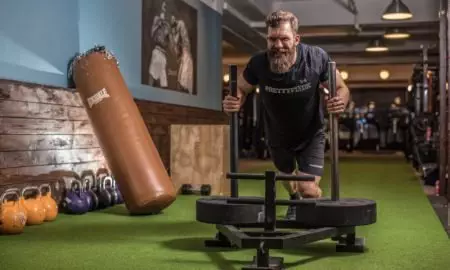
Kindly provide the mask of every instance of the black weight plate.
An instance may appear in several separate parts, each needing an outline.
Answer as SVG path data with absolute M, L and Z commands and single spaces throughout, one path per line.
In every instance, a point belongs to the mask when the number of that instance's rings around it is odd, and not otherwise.
M 309 226 L 326 227 L 334 227 L 357 226 L 367 225 L 375 223 L 377 218 L 376 205 L 375 201 L 366 199 L 346 198 L 342 198 L 337 201 L 333 201 L 329 198 L 321 198 L 319 199 L 302 199 L 306 202 L 303 204 L 296 205 L 296 221 Z
M 228 197 L 208 197 L 206 198 L 201 198 L 196 201 L 196 217 L 197 221 L 205 223 L 227 225 L 250 224 L 258 223 L 258 214 L 263 211 L 263 205 L 231 203 L 226 202 Z M 244 196 L 239 198 L 245 198 Z

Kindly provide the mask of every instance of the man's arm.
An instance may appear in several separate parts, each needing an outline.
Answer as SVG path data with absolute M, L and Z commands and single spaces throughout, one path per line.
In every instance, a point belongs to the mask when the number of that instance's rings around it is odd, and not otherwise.
M 237 87 L 237 97 L 240 98 L 241 102 L 241 106 L 245 103 L 246 97 L 253 91 L 255 86 L 248 83 L 246 79 L 244 78 L 244 74 L 242 73 L 238 76 Z
M 224 99 L 223 102 L 223 108 L 226 113 L 232 112 L 238 112 L 242 106 L 245 102 L 247 95 L 253 91 L 258 83 L 257 64 L 255 64 L 254 58 L 252 58 L 241 73 L 238 75 L 237 82 L 237 97 L 232 97 L 230 92 Z
M 343 110 L 347 107 L 350 97 L 350 92 L 344 81 L 341 76 L 339 70 L 336 69 L 336 91 L 337 99 L 339 99 L 339 104 L 333 104 L 339 107 L 344 106 Z M 329 89 L 328 76 L 328 62 L 332 61 L 330 57 L 327 52 L 320 48 L 315 51 L 316 53 L 316 57 L 318 57 L 321 64 L 320 81 L 321 85 L 326 88 Z M 333 99 L 334 100 L 329 100 L 333 103 L 337 102 Z
M 340 74 L 339 70 L 336 69 L 336 95 L 342 98 L 343 102 L 344 102 L 345 108 L 347 106 L 350 98 L 350 91 L 348 87 L 346 85 L 343 79 Z M 326 81 L 322 82 L 322 86 L 328 89 L 329 89 L 329 84 L 327 79 Z

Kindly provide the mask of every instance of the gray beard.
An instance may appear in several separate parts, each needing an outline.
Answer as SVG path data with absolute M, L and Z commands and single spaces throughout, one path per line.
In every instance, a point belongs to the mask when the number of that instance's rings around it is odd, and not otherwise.
M 291 66 L 295 63 L 296 53 L 296 47 L 294 47 L 292 51 L 289 51 L 284 54 L 280 56 L 274 56 L 269 53 L 269 57 L 270 67 L 271 71 L 275 73 L 283 73 L 288 72 Z

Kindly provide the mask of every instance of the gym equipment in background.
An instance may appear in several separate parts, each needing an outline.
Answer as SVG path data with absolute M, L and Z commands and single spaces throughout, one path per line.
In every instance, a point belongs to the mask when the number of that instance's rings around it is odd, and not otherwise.
M 86 193 L 88 193 L 86 195 L 87 197 L 88 195 L 90 204 L 89 205 L 89 211 L 93 211 L 99 208 L 99 200 L 96 193 L 95 192 L 95 182 L 96 180 L 95 175 L 92 171 L 82 172 L 81 176 L 83 187 Z
M 45 223 L 46 213 L 46 209 L 40 199 L 41 195 L 40 190 L 37 186 L 27 186 L 22 189 L 20 201 L 26 211 L 27 216 L 27 220 L 26 225 L 39 225 Z
M 76 215 L 84 214 L 89 211 L 89 205 L 86 199 L 86 194 L 83 189 L 83 186 L 80 180 L 73 179 L 70 184 L 70 189 L 66 191 L 65 196 L 61 203 L 62 208 L 66 214 L 78 214 Z
M 199 195 L 205 196 L 209 196 L 211 193 L 211 185 L 206 184 L 198 185 L 187 184 L 183 184 L 181 187 L 181 194 L 186 195 L 201 194 Z
M 69 77 L 76 87 L 84 104 L 93 128 L 113 174 L 116 178 L 121 192 L 125 200 L 127 208 L 130 214 L 153 214 L 158 213 L 173 203 L 176 198 L 176 190 L 167 172 L 140 112 L 120 72 L 116 58 L 103 46 L 98 46 L 82 54 L 75 55 L 69 66 Z
M 41 193 L 41 195 L 40 199 L 43 206 L 45 208 L 46 214 L 44 221 L 53 221 L 57 218 L 59 209 L 57 204 L 55 200 L 53 199 L 52 194 L 51 186 L 48 184 L 43 184 L 39 186 L 39 189 Z M 44 194 L 43 190 L 44 188 L 48 191 Z
M 408 120 L 408 111 L 406 108 L 398 107 L 393 104 L 389 109 L 387 113 L 387 129 L 385 135 L 385 147 L 392 150 L 404 150 L 406 142 L 406 136 L 408 125 L 407 118 Z
M 339 126 L 338 143 L 338 148 L 344 150 L 348 152 L 352 152 L 354 147 L 354 142 L 353 144 L 354 139 L 355 127 L 355 121 L 352 107 L 350 105 L 346 110 L 346 111 L 340 114 L 338 122 Z
M 0 200 L 1 205 L 0 210 L 0 234 L 22 234 L 26 225 L 27 219 L 27 215 L 26 210 L 20 201 L 20 193 L 19 189 L 13 188 L 8 189 L 1 195 Z M 11 195 L 16 199 L 12 201 L 8 201 L 8 198 L 13 197 Z
M 336 247 L 337 251 L 343 251 L 364 252 L 364 239 L 356 237 L 356 226 L 368 225 L 376 222 L 376 201 L 364 199 L 340 198 L 338 158 L 338 120 L 336 115 L 330 114 L 330 128 L 332 168 L 331 198 L 292 200 L 282 200 L 276 199 L 276 181 L 315 181 L 314 177 L 306 176 L 278 175 L 273 171 L 267 171 L 263 174 L 249 174 L 237 172 L 238 153 L 237 148 L 238 129 L 236 113 L 232 113 L 231 126 L 231 169 L 227 176 L 231 181 L 231 197 L 212 197 L 199 199 L 196 203 L 196 215 L 197 221 L 210 224 L 215 224 L 218 231 L 215 239 L 205 241 L 206 246 L 213 247 L 226 247 L 251 248 L 256 249 L 256 254 L 251 265 L 245 267 L 242 269 L 284 269 L 283 258 L 270 257 L 269 249 L 297 248 L 309 243 L 330 238 L 338 243 Z M 248 179 L 265 181 L 265 197 L 238 197 L 238 179 L 243 180 Z M 296 220 L 276 220 L 276 205 L 296 205 Z M 330 87 L 332 97 L 336 95 L 336 62 L 330 62 L 328 67 Z M 236 97 L 237 87 L 237 65 L 230 65 L 230 84 L 232 95 Z M 276 228 L 291 229 L 292 231 L 280 230 Z M 293 229 L 303 229 L 295 232 Z M 252 228 L 248 232 L 245 228 Z
M 437 89 L 439 82 L 437 67 L 429 66 L 428 60 L 428 47 L 422 46 L 423 54 L 422 52 L 423 61 L 415 66 L 411 78 L 412 86 L 407 96 L 408 100 L 408 108 L 409 112 L 407 120 L 406 146 L 404 151 L 406 159 L 412 163 L 413 168 L 420 173 L 425 185 L 434 186 L 441 176 L 446 174 L 446 166 L 443 167 L 444 172 L 440 172 L 439 149 L 446 146 L 441 146 L 440 135 L 439 117 L 440 109 L 439 91 Z
M 363 107 L 355 109 L 355 117 L 356 121 L 355 125 L 354 144 L 354 148 L 358 150 L 379 151 L 381 142 L 381 132 L 377 112 L 376 114 L 376 109 L 375 102 L 369 102 L 368 106 Z

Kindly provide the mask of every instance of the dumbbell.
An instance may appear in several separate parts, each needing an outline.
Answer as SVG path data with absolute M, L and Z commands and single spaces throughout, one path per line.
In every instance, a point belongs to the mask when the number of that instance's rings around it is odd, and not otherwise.
M 27 220 L 27 216 L 26 211 L 24 207 L 20 201 L 20 193 L 19 189 L 12 188 L 5 191 L 0 198 L 1 203 L 0 212 L 0 234 L 19 234 L 23 233 Z M 8 201 L 8 197 L 11 197 L 12 194 L 17 199 L 13 201 Z
M 199 195 L 205 196 L 209 196 L 211 193 L 211 185 L 207 184 L 204 184 L 200 185 L 200 189 L 196 188 L 194 188 L 194 186 L 190 184 L 183 184 L 181 188 L 181 193 L 184 195 L 201 194 Z

